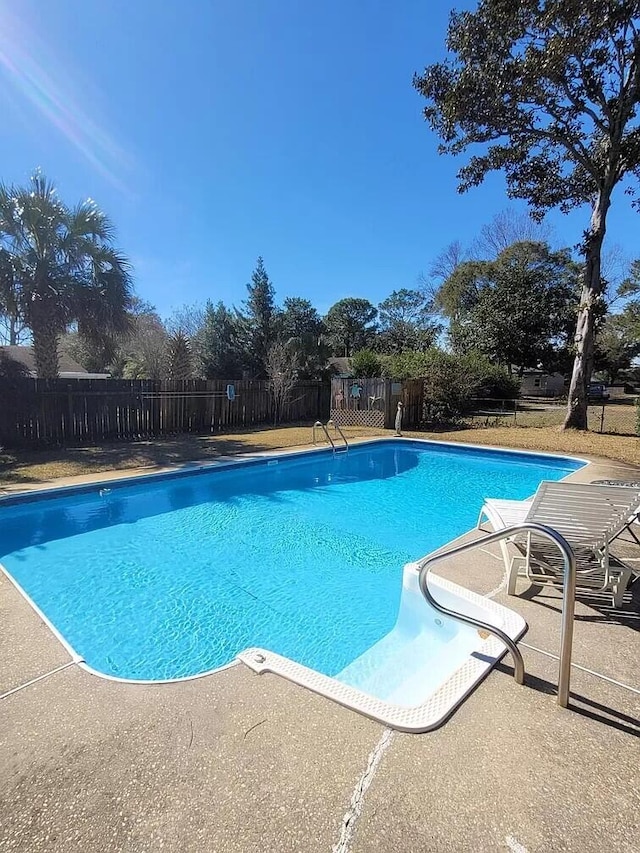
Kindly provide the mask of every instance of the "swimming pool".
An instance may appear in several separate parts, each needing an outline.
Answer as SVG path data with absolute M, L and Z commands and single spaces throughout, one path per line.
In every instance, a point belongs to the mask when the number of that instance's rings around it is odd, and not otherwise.
M 62 492 L 7 499 L 1 505 L 0 562 L 68 644 L 93 670 L 116 678 L 152 681 L 194 676 L 228 664 L 246 647 L 261 646 L 329 677 L 342 673 L 394 627 L 399 607 L 404 566 L 473 527 L 485 496 L 520 499 L 532 494 L 542 479 L 558 480 L 581 467 L 580 460 L 401 439 L 359 444 L 346 453 L 310 452 L 249 461 Z M 452 627 L 445 623 L 433 631 L 443 641 Z

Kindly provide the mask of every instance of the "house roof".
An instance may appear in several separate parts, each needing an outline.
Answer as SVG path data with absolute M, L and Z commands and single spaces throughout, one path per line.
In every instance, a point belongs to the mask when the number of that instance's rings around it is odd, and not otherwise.
M 107 374 L 89 374 L 87 370 L 67 354 L 63 352 L 59 352 L 59 374 L 61 378 L 95 378 L 105 376 Z M 13 346 L 4 346 L 0 347 L 7 357 L 24 365 L 33 377 L 37 376 L 33 348 L 28 346 L 23 346 L 15 345 Z
M 523 377 L 528 376 L 558 376 L 562 375 L 558 371 L 554 371 L 550 372 L 539 368 L 527 368 L 523 370 L 522 375 Z M 517 365 L 512 365 L 511 369 L 513 374 L 518 375 L 519 369 Z

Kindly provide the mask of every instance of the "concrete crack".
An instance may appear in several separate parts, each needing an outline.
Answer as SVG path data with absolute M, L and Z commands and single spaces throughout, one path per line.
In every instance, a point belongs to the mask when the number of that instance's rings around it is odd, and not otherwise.
M 244 734 L 243 739 L 246 739 L 247 735 L 255 729 L 266 722 L 268 722 L 266 718 L 251 726 L 248 730 L 246 730 Z
M 501 580 L 499 584 L 493 589 L 490 592 L 486 593 L 484 597 L 492 599 L 507 586 L 509 570 L 505 565 Z
M 385 728 L 378 742 L 370 754 L 366 767 L 356 786 L 352 795 L 349 808 L 343 817 L 339 841 L 332 848 L 332 853 L 349 853 L 357 822 L 362 810 L 366 793 L 372 782 L 382 758 L 394 739 L 395 732 L 390 729 Z

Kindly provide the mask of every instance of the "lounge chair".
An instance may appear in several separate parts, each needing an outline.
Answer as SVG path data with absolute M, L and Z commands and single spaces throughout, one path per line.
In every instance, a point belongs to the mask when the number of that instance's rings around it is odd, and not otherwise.
M 636 520 L 640 511 L 640 488 L 634 487 L 567 483 L 544 481 L 531 501 L 505 501 L 490 499 L 485 502 L 480 513 L 478 527 L 485 517 L 496 531 L 524 521 L 544 524 L 560 532 L 572 547 L 577 561 L 577 588 L 611 592 L 614 606 L 621 607 L 625 590 L 633 574 L 631 568 L 609 553 L 609 544 Z M 515 594 L 518 576 L 525 576 L 531 582 L 561 582 L 563 565 L 561 555 L 552 543 L 529 533 L 514 535 L 511 540 L 520 553 L 514 556 L 510 554 L 506 542 L 502 542 L 502 552 L 508 574 L 508 594 Z
M 595 485 L 622 486 L 640 489 L 640 480 L 631 481 L 621 480 L 595 480 L 590 482 Z M 629 528 L 629 533 L 636 544 L 640 545 L 640 535 L 634 528 L 640 528 L 640 517 L 636 516 L 635 520 Z
M 485 519 L 491 524 L 493 530 L 497 531 L 524 522 L 533 501 L 529 500 L 486 499 L 482 507 L 478 518 L 477 529 L 481 529 Z M 506 569 L 510 570 L 511 556 L 507 544 L 509 540 L 501 540 L 499 543 Z

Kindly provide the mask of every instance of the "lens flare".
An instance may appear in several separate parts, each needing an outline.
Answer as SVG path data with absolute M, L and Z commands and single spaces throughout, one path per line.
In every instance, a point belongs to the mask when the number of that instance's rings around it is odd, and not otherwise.
M 124 190 L 124 185 L 119 174 L 132 165 L 128 155 L 104 128 L 87 114 L 80 104 L 81 94 L 71 80 L 77 81 L 82 75 L 65 70 L 61 58 L 51 52 L 25 17 L 25 7 L 21 6 L 19 16 L 0 2 L 0 73 L 8 80 L 12 87 L 63 135 L 66 139 L 97 171 L 113 184 Z

